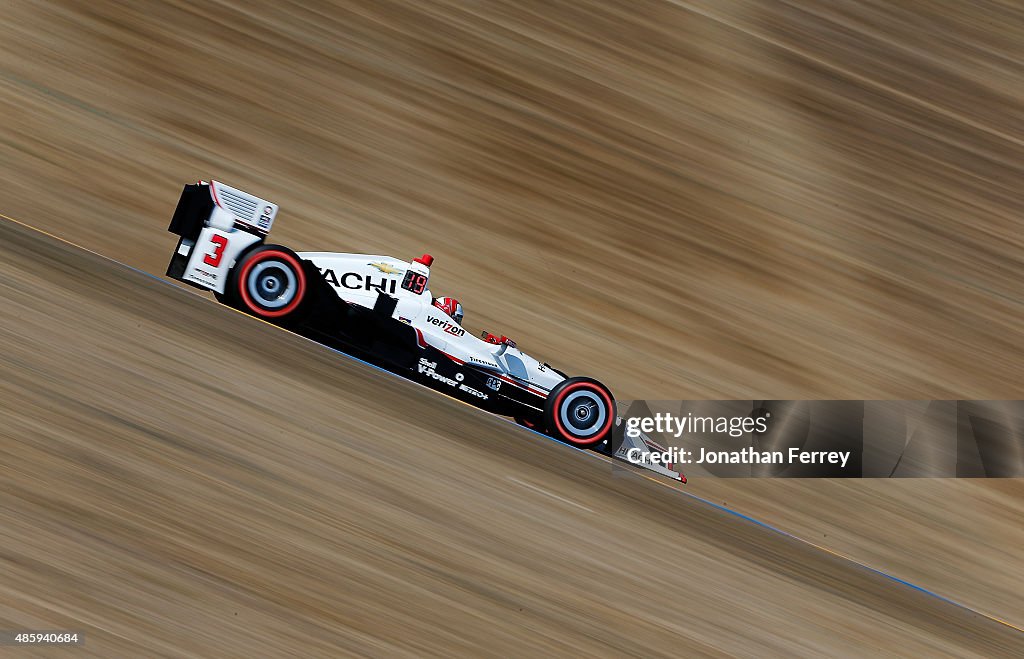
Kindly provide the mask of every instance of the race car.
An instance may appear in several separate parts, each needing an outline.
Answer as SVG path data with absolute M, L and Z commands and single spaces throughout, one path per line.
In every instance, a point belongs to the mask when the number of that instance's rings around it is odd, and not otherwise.
M 573 377 L 524 353 L 509 337 L 484 332 L 479 338 L 462 327 L 461 304 L 434 299 L 429 286 L 433 259 L 428 253 L 408 261 L 382 255 L 328 252 L 298 252 L 266 241 L 277 215 L 278 205 L 217 181 L 201 181 L 183 188 L 168 230 L 180 238 L 165 274 L 179 281 L 212 292 L 220 302 L 493 413 L 514 418 L 519 423 L 578 448 L 599 450 L 612 456 L 627 450 L 657 450 L 645 441 L 615 439 L 618 420 L 615 401 L 607 386 L 590 377 Z M 654 465 L 678 480 L 679 474 L 663 465 Z

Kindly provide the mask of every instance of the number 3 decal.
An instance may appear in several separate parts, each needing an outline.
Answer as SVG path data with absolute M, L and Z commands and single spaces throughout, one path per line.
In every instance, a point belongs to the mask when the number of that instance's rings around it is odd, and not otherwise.
M 220 235 L 214 234 L 210 240 L 214 245 L 212 253 L 206 253 L 204 260 L 205 264 L 215 267 L 219 266 L 225 249 L 229 241 L 224 237 Z

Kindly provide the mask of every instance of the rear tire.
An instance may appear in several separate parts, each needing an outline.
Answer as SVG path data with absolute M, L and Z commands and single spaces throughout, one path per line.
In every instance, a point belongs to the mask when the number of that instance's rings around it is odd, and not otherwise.
M 615 403 L 611 393 L 604 385 L 594 379 L 582 377 L 576 377 L 567 379 L 555 387 L 548 396 L 544 412 L 544 422 L 550 434 L 556 438 L 579 448 L 592 448 L 610 438 L 616 415 Z
M 278 323 L 299 319 L 306 310 L 310 287 L 306 271 L 299 257 L 289 249 L 278 245 L 263 245 L 247 253 L 233 268 L 228 280 L 225 294 L 218 299 L 254 316 Z

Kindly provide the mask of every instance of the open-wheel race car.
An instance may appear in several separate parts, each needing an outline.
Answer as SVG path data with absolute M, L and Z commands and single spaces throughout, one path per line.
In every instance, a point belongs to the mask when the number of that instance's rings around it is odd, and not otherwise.
M 222 183 L 201 181 L 184 187 L 168 230 L 180 237 L 166 274 L 170 277 L 213 293 L 220 302 L 496 414 L 513 418 L 520 424 L 582 449 L 596 449 L 614 456 L 631 448 L 647 452 L 660 448 L 644 438 L 613 442 L 617 422 L 615 399 L 607 387 L 591 377 L 573 377 L 526 354 L 505 336 L 485 333 L 479 338 L 462 327 L 462 306 L 450 298 L 434 299 L 429 288 L 433 259 L 428 253 L 406 262 L 389 256 L 330 252 L 296 252 L 284 246 L 265 243 L 279 206 Z M 670 466 L 652 464 L 655 471 L 682 479 Z

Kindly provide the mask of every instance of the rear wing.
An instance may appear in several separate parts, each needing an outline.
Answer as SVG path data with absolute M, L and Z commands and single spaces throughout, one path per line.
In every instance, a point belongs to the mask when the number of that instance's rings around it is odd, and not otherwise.
M 208 226 L 224 230 L 239 229 L 265 238 L 271 229 L 278 210 L 278 205 L 217 181 L 200 181 L 196 185 L 185 185 L 167 231 L 194 241 L 203 227 Z
M 227 275 L 237 258 L 254 245 L 263 242 L 271 229 L 278 210 L 278 205 L 217 181 L 200 181 L 195 184 L 185 185 L 167 230 L 180 237 L 167 269 L 168 276 L 205 289 L 223 293 Z

